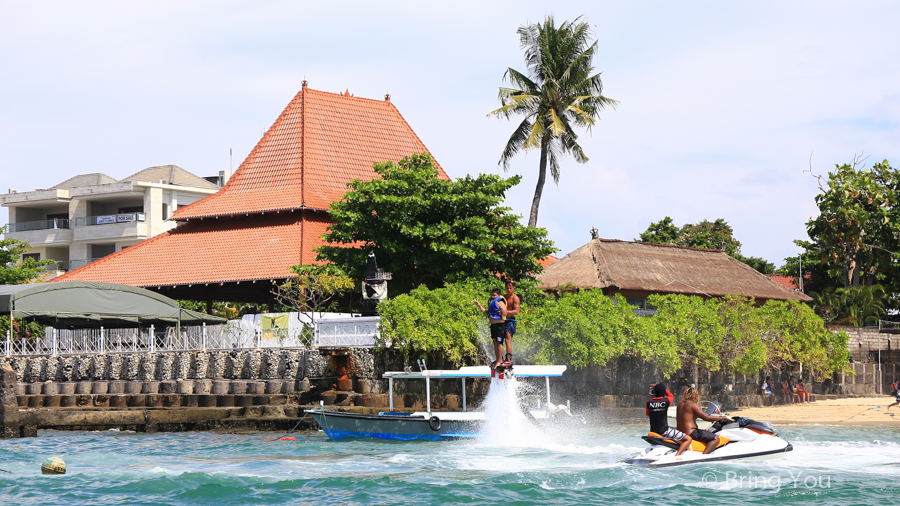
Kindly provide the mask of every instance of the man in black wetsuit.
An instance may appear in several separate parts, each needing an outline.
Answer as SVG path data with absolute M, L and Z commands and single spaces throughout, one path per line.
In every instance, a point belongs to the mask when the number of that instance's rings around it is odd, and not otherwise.
M 667 412 L 669 407 L 674 400 L 673 394 L 667 390 L 663 383 L 658 383 L 651 386 L 651 394 L 653 398 L 647 402 L 646 409 L 646 413 L 650 420 L 650 430 L 665 438 L 674 440 L 681 444 L 675 456 L 682 454 L 685 450 L 689 448 L 692 441 L 691 437 L 676 429 L 668 426 Z

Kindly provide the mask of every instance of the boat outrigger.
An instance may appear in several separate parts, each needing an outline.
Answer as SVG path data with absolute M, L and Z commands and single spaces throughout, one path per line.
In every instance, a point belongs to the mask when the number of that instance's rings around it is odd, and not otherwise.
M 389 411 L 373 415 L 335 411 L 321 406 L 306 411 L 331 439 L 354 438 L 373 438 L 403 440 L 438 440 L 472 438 L 477 437 L 485 420 L 485 413 L 481 411 L 468 411 L 466 396 L 466 380 L 471 379 L 487 379 L 498 376 L 487 366 L 471 366 L 453 370 L 425 370 L 414 372 L 387 372 L 383 374 L 389 383 Z M 546 378 L 546 402 L 538 409 L 523 409 L 524 416 L 537 420 L 545 420 L 557 413 L 572 415 L 567 405 L 553 405 L 550 399 L 550 377 L 561 377 L 566 369 L 565 365 L 534 366 L 516 365 L 514 375 L 518 378 Z M 424 379 L 426 390 L 426 410 L 410 413 L 393 412 L 394 379 Z M 462 381 L 462 411 L 450 412 L 432 412 L 431 407 L 431 379 L 454 379 Z M 498 378 L 493 381 L 505 381 Z

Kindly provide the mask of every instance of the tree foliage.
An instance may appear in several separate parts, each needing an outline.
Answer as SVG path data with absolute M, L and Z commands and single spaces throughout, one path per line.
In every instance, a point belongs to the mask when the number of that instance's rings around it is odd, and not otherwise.
M 503 106 L 493 111 L 488 115 L 508 119 L 514 116 L 525 116 L 508 141 L 499 162 L 508 171 L 510 160 L 522 150 L 540 149 L 540 156 L 538 180 L 529 217 L 529 227 L 536 227 L 540 202 L 548 165 L 553 181 L 558 182 L 560 174 L 560 156 L 571 154 L 578 163 L 585 163 L 589 160 L 578 143 L 575 127 L 591 128 L 599 117 L 600 111 L 608 106 L 615 107 L 619 102 L 602 95 L 603 84 L 599 73 L 594 73 L 593 59 L 598 50 L 597 42 L 591 40 L 593 34 L 588 23 L 580 18 L 556 26 L 553 15 L 546 17 L 543 23 L 534 23 L 520 26 L 518 32 L 527 70 L 523 73 L 509 67 L 504 74 L 513 87 L 499 89 L 499 98 Z
M 380 334 L 378 338 L 378 347 L 398 350 L 410 355 L 424 356 L 431 353 L 441 354 L 452 363 L 460 365 L 477 357 L 480 348 L 480 339 L 487 326 L 482 314 L 471 301 L 486 299 L 488 292 L 472 283 L 458 283 L 431 290 L 421 285 L 407 294 L 403 294 L 381 302 L 378 307 L 380 318 Z
M 0 285 L 10 285 L 27 283 L 40 277 L 45 271 L 44 266 L 51 264 L 54 260 L 36 260 L 32 258 L 22 258 L 23 254 L 27 252 L 30 247 L 30 243 L 9 238 L 0 240 Z M 0 234 L 5 234 L 5 227 L 0 227 Z
M 657 365 L 663 374 L 670 375 L 684 368 L 696 365 L 712 371 L 753 374 L 764 368 L 800 363 L 820 378 L 843 370 L 849 362 L 846 332 L 834 333 L 825 328 L 822 320 L 807 305 L 794 301 L 770 301 L 757 307 L 752 299 L 734 296 L 712 299 L 680 295 L 651 295 L 648 301 L 657 308 L 657 315 L 638 317 L 620 294 L 613 299 L 602 294 L 601 290 L 577 290 L 555 299 L 543 299 L 540 304 L 526 304 L 517 319 L 520 324 L 515 346 L 519 355 L 529 353 L 532 361 L 539 363 L 563 363 L 576 368 L 602 366 L 615 357 L 633 356 Z M 488 341 L 487 321 L 472 305 L 472 298 L 487 298 L 487 290 L 471 284 L 454 284 L 434 291 L 422 287 L 380 305 L 382 343 L 409 353 L 439 352 L 458 363 L 476 356 L 480 344 Z
M 748 265 L 763 274 L 770 274 L 775 272 L 775 265 L 760 257 L 746 257 L 741 254 L 741 243 L 733 235 L 733 228 L 723 219 L 717 219 L 712 222 L 704 220 L 696 224 L 686 224 L 679 228 L 675 226 L 672 218 L 667 216 L 658 222 L 651 223 L 645 231 L 639 235 L 639 241 L 660 244 L 675 245 L 688 247 L 723 250 L 729 255 Z
M 292 265 L 293 276 L 275 288 L 273 294 L 278 302 L 294 311 L 311 314 L 311 321 L 315 321 L 315 313 L 327 311 L 331 302 L 338 296 L 354 288 L 354 282 L 342 269 L 332 264 L 316 265 Z
M 820 214 L 807 222 L 807 232 L 812 241 L 806 249 L 818 254 L 820 262 L 833 271 L 843 288 L 859 288 L 861 284 L 870 286 L 883 281 L 893 283 L 897 278 L 898 272 L 896 259 L 900 248 L 900 175 L 886 160 L 876 163 L 869 169 L 857 169 L 862 162 L 856 157 L 852 164 L 836 165 L 835 171 L 828 173 L 827 177 L 817 176 L 821 193 L 815 198 Z
M 338 202 L 331 204 L 330 215 L 334 220 L 324 237 L 327 244 L 318 249 L 318 258 L 339 265 L 354 279 L 362 279 L 369 251 L 374 251 L 380 268 L 394 273 L 390 285 L 392 293 L 405 293 L 418 286 L 439 288 L 446 282 L 454 282 L 470 278 L 488 280 L 501 276 L 516 280 L 528 280 L 543 269 L 537 261 L 556 251 L 543 229 L 522 226 L 510 208 L 501 206 L 507 190 L 520 181 L 518 176 L 506 179 L 493 175 L 466 176 L 455 181 L 440 179 L 433 160 L 427 153 L 404 158 L 397 164 L 389 162 L 375 164 L 374 170 L 380 177 L 367 182 L 355 181 L 348 184 L 350 191 Z

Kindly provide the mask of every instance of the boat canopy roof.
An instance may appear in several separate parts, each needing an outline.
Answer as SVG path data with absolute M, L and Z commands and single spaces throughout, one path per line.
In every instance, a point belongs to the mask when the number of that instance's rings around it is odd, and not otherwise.
M 491 371 L 489 366 L 468 366 L 455 370 L 430 370 L 411 372 L 385 372 L 382 376 L 386 378 L 411 379 L 438 378 L 491 378 Z M 562 365 L 520 365 L 514 367 L 514 376 L 522 378 L 525 377 L 561 377 L 568 366 Z

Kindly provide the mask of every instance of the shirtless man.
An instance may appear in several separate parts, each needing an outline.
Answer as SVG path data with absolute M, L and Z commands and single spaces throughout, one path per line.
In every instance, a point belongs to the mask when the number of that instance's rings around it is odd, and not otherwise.
M 506 290 L 505 300 L 507 305 L 506 322 L 506 353 L 505 360 L 512 363 L 512 350 L 511 341 L 516 332 L 516 317 L 520 312 L 520 299 L 515 293 L 514 283 L 511 281 L 507 281 L 505 286 Z
M 496 361 L 490 365 L 492 369 L 502 362 L 502 345 L 506 337 L 506 321 L 507 310 L 506 303 L 499 288 L 494 288 L 491 292 L 488 308 L 483 307 L 479 301 L 475 300 L 474 302 L 478 309 L 489 318 L 490 326 L 491 339 L 494 345 Z
M 720 441 L 720 437 L 709 431 L 698 429 L 696 425 L 696 418 L 700 418 L 706 421 L 712 422 L 719 421 L 724 422 L 728 419 L 724 415 L 712 416 L 707 414 L 700 408 L 699 404 L 700 398 L 699 394 L 695 389 L 688 387 L 685 392 L 682 399 L 677 406 L 677 412 L 676 416 L 677 424 L 677 430 L 689 435 L 692 439 L 707 445 L 703 453 L 708 454 L 718 447 Z

